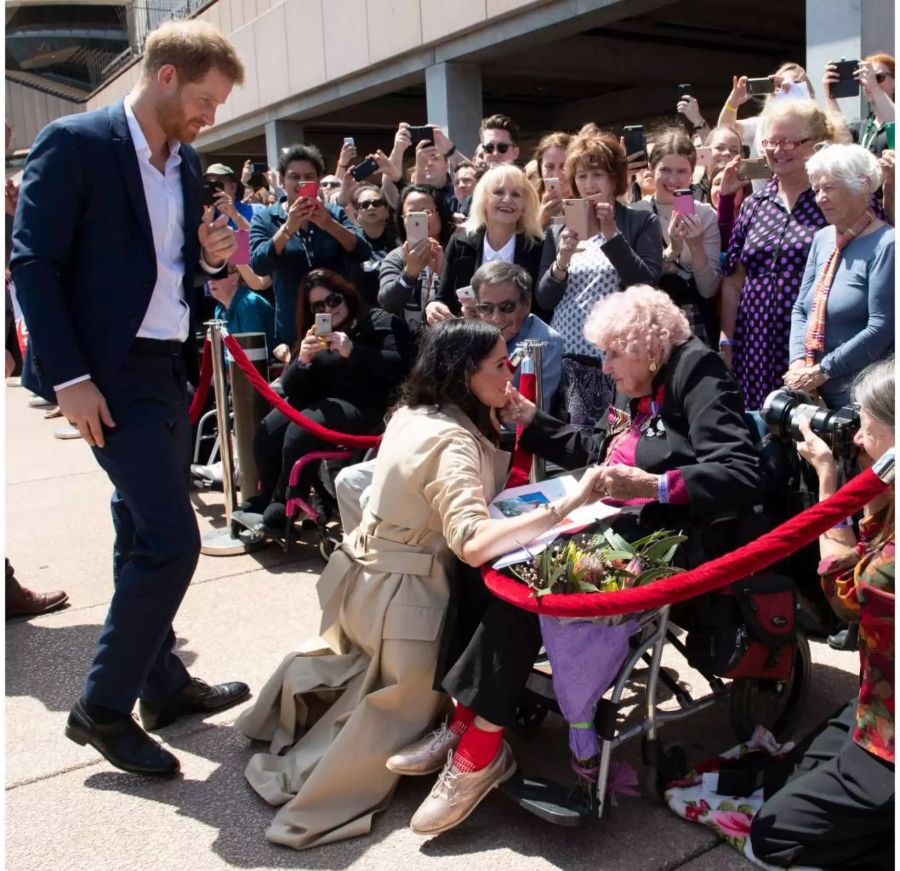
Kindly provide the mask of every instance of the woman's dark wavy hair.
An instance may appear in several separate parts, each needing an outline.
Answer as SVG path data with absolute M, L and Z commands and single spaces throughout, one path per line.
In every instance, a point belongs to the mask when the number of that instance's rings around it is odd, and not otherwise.
M 470 418 L 484 436 L 496 444 L 499 436 L 491 418 L 491 409 L 483 404 L 468 388 L 469 379 L 494 348 L 501 334 L 497 328 L 483 320 L 466 318 L 446 321 L 424 331 L 419 343 L 418 355 L 412 371 L 401 387 L 399 404 L 409 406 L 435 406 L 442 408 L 449 404 L 456 404 Z
M 442 190 L 431 185 L 419 184 L 411 184 L 403 188 L 395 215 L 396 225 L 400 244 L 406 243 L 407 235 L 403 213 L 403 209 L 406 198 L 413 193 L 425 194 L 434 201 L 441 224 L 441 228 L 438 240 L 442 247 L 446 245 L 455 230 L 449 205 Z
M 320 268 L 309 271 L 301 282 L 298 294 L 295 321 L 297 337 L 291 356 L 299 354 L 299 347 L 309 328 L 316 322 L 309 303 L 312 288 L 321 287 L 340 294 L 344 297 L 349 313 L 349 322 L 351 323 L 367 311 L 367 307 L 354 285 L 332 270 Z

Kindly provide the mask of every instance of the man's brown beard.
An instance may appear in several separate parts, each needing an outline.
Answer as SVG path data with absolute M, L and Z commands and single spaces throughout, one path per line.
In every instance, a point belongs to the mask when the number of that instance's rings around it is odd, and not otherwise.
M 181 88 L 173 96 L 160 102 L 157 107 L 157 120 L 168 139 L 174 139 L 188 144 L 194 141 L 199 132 L 198 128 L 193 127 L 185 114 L 181 99 Z

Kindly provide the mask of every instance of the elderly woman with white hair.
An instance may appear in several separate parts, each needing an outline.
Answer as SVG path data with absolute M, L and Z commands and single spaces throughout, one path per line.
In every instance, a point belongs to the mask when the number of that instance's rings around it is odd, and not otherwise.
M 431 324 L 454 317 L 461 312 L 461 302 L 456 292 L 471 285 L 472 276 L 482 264 L 498 260 L 523 267 L 531 275 L 533 287 L 537 282 L 541 256 L 543 235 L 539 219 L 540 202 L 534 188 L 527 180 L 523 171 L 512 163 L 493 166 L 479 181 L 473 193 L 469 218 L 448 242 L 444 256 L 444 266 L 439 285 L 439 296 L 426 307 L 426 321 Z
M 894 275 L 895 229 L 877 217 L 872 206 L 872 194 L 881 186 L 882 174 L 877 158 L 860 145 L 832 144 L 816 152 L 806 165 L 818 206 L 830 225 L 815 233 L 797 301 L 793 307 L 790 341 L 790 367 L 783 380 L 787 387 L 818 393 L 829 407 L 836 408 L 848 403 L 853 379 L 865 366 L 892 353 L 894 339 Z
M 664 292 L 640 284 L 598 301 L 588 320 L 584 334 L 605 353 L 603 368 L 617 388 L 617 404 L 594 435 L 554 419 L 509 387 L 509 400 L 501 412 L 502 420 L 523 426 L 522 447 L 570 469 L 599 463 L 596 486 L 610 501 L 631 506 L 616 523 L 625 535 L 670 527 L 703 532 L 705 520 L 750 509 L 759 499 L 762 484 L 758 458 L 744 417 L 740 395 L 721 357 L 690 333 L 686 317 Z M 445 765 L 437 784 L 413 817 L 412 828 L 423 835 L 446 831 L 465 819 L 506 770 L 511 754 L 502 738 L 504 728 L 509 725 L 541 643 L 537 616 L 486 594 L 477 614 L 472 604 L 459 624 L 472 634 L 454 638 L 452 648 L 463 651 L 444 674 L 441 685 L 458 703 L 450 724 L 399 752 L 387 762 L 392 771 L 414 775 L 430 774 Z M 735 535 L 720 533 L 715 545 L 723 551 L 743 543 Z

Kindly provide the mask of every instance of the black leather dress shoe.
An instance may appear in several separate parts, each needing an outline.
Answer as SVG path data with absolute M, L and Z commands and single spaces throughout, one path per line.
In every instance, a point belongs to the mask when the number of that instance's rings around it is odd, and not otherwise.
M 227 709 L 245 700 L 251 694 L 248 685 L 242 682 L 232 682 L 211 686 L 198 678 L 191 678 L 188 684 L 172 697 L 161 702 L 148 702 L 141 700 L 139 704 L 140 717 L 146 731 L 153 731 L 164 727 L 174 722 L 180 716 L 199 713 L 208 714 Z
M 173 776 L 179 772 L 180 764 L 177 758 L 162 747 L 139 726 L 132 716 L 125 716 L 111 724 L 101 724 L 92 720 L 79 700 L 70 712 L 65 729 L 65 735 L 79 745 L 91 745 L 112 765 L 122 770 L 132 773 L 157 776 Z

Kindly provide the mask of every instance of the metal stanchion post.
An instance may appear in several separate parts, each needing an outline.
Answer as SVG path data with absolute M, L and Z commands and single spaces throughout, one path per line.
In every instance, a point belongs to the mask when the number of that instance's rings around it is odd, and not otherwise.
M 236 506 L 234 487 L 234 466 L 229 422 L 228 401 L 224 365 L 224 349 L 221 333 L 224 322 L 218 319 L 207 322 L 211 344 L 212 376 L 216 407 L 216 415 L 219 437 L 223 479 L 224 500 L 226 525 L 223 529 L 210 531 L 201 538 L 201 554 L 224 556 L 246 553 L 263 545 L 265 540 L 263 535 L 242 528 L 233 522 L 232 513 Z
M 526 361 L 523 361 L 523 367 L 530 364 L 531 369 L 535 378 L 535 404 L 538 409 L 542 408 L 543 389 L 542 384 L 542 349 L 545 343 L 535 339 L 528 339 L 523 342 L 526 354 Z M 531 478 L 532 482 L 543 481 L 546 477 L 545 460 L 537 455 L 533 455 L 532 462 Z
M 228 356 L 234 426 L 234 445 L 240 482 L 241 497 L 245 500 L 257 493 L 258 472 L 253 452 L 253 442 L 257 427 L 268 409 L 266 401 L 253 387 L 248 378 Z M 266 335 L 261 333 L 232 334 L 263 378 L 268 379 Z

